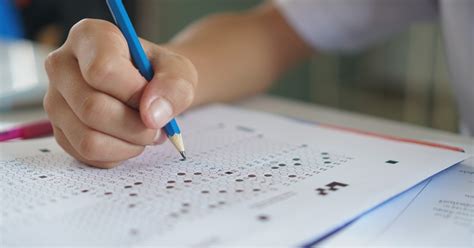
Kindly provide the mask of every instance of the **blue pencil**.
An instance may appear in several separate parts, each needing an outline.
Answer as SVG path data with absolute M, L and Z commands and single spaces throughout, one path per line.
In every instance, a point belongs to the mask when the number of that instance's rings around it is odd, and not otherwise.
M 121 0 L 107 0 L 107 4 L 112 15 L 117 25 L 123 34 L 127 41 L 131 56 L 141 75 L 145 77 L 147 81 L 151 81 L 154 75 L 154 72 L 151 63 L 147 57 L 140 42 L 124 6 Z M 186 159 L 184 145 L 180 129 L 175 119 L 173 119 L 165 125 L 164 129 L 168 137 L 184 159 Z

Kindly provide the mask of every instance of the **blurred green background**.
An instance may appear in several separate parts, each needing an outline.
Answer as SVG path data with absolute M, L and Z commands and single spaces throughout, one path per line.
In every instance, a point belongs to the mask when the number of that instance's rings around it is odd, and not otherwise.
M 436 23 L 430 24 L 424 23 L 414 25 L 404 32 L 365 51 L 355 54 L 320 54 L 289 72 L 275 84 L 269 93 L 281 96 L 367 114 L 455 132 L 458 128 L 456 107 L 450 90 L 449 77 L 446 66 L 440 30 Z M 137 18 L 139 30 L 142 36 L 156 42 L 165 42 L 193 21 L 213 12 L 244 10 L 262 2 L 255 0 L 208 0 L 204 1 L 188 0 L 139 0 L 137 12 L 141 18 Z

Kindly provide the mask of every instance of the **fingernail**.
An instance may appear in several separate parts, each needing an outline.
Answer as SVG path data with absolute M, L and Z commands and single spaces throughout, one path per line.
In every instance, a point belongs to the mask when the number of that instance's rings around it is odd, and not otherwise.
M 172 115 L 172 111 L 171 104 L 166 99 L 162 98 L 157 98 L 157 99 L 153 101 L 149 108 L 150 113 L 155 124 L 155 127 L 159 128 L 163 127 L 166 123 L 166 122 L 170 120 Z

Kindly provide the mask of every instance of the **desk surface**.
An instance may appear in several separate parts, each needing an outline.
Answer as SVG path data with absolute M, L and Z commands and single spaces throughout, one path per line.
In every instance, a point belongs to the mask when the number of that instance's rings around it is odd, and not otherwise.
M 362 130 L 408 138 L 439 142 L 450 144 L 460 145 L 469 151 L 474 152 L 474 138 L 462 136 L 447 132 L 413 125 L 359 114 L 339 110 L 309 103 L 305 103 L 274 96 L 263 95 L 237 102 L 236 105 L 247 108 L 274 113 L 305 120 L 350 127 Z M 16 111 L 9 113 L 0 113 L 0 129 L 14 124 L 46 118 L 46 113 L 40 108 Z
M 407 138 L 438 142 L 448 144 L 461 145 L 468 151 L 474 152 L 474 138 L 443 131 L 375 117 L 349 112 L 314 104 L 300 102 L 279 97 L 269 96 L 258 96 L 238 103 L 237 105 L 251 109 L 255 109 L 310 121 L 349 127 L 361 130 Z

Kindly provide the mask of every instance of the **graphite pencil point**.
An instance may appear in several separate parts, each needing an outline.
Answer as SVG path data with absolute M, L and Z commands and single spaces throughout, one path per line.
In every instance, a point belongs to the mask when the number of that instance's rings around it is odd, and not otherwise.
M 186 155 L 184 151 L 181 151 L 180 154 L 182 158 L 183 161 L 186 160 Z

